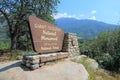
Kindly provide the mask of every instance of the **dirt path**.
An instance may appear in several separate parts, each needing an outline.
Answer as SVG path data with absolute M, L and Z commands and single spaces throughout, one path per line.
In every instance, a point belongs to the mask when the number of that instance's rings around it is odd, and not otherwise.
M 58 62 L 58 63 L 51 65 L 47 65 L 43 66 L 38 69 L 32 71 L 25 67 L 21 65 L 21 61 L 15 61 L 3 64 L 0 64 L 0 80 L 87 80 L 88 78 L 88 74 L 83 65 L 82 64 L 78 64 L 67 60 L 67 61 Z

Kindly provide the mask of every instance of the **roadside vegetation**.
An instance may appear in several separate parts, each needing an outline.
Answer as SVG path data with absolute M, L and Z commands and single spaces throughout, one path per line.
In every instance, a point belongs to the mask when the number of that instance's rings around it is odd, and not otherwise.
M 77 62 L 78 63 L 83 64 L 89 74 L 89 80 L 120 80 L 120 74 L 115 72 L 110 72 L 106 70 L 99 67 L 99 68 L 95 70 L 94 71 L 92 66 L 91 68 L 91 62 L 88 60 L 91 58 L 87 57 L 81 57 L 83 58 L 75 59 L 77 58 L 72 59 L 73 62 Z M 93 64 L 93 66 L 94 66 L 94 65 Z
M 99 80 L 99 79 L 94 79 L 94 76 L 96 76 L 95 78 L 100 75 L 102 75 L 102 79 L 100 79 L 101 80 L 120 80 L 120 28 L 118 28 L 118 29 L 105 32 L 101 32 L 96 38 L 92 39 L 88 40 L 90 39 L 83 39 L 79 40 L 79 45 L 81 54 L 87 55 L 87 56 L 96 60 L 99 64 L 100 69 L 102 69 L 110 73 L 104 73 L 103 71 L 99 70 L 94 73 L 90 73 L 93 72 L 88 70 L 90 69 L 87 69 L 87 66 L 86 68 L 90 74 L 90 77 L 93 78 L 89 80 Z M 85 63 L 83 59 L 82 63 L 80 60 L 79 62 L 86 66 L 88 65 L 86 62 Z

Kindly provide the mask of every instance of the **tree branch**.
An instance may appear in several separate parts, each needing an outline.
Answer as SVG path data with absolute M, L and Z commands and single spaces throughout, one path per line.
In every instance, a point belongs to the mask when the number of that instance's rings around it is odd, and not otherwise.
M 8 23 L 9 26 L 10 24 L 10 22 L 8 17 L 6 13 L 0 9 L 0 11 L 4 16 Z
M 6 13 L 0 9 L 0 13 L 2 13 L 5 18 L 7 22 L 8 23 L 10 36 L 12 35 L 12 24 L 11 26 L 10 21 Z

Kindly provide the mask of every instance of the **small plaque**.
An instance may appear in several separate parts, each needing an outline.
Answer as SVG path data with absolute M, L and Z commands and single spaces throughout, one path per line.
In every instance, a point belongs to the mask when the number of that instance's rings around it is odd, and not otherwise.
M 42 19 L 37 18 L 32 16 L 29 16 L 30 31 L 31 31 L 33 45 L 34 49 L 37 53 L 41 53 L 52 52 L 60 51 L 62 50 L 62 46 L 64 37 L 64 32 L 63 30 L 59 28 L 54 25 L 42 20 Z

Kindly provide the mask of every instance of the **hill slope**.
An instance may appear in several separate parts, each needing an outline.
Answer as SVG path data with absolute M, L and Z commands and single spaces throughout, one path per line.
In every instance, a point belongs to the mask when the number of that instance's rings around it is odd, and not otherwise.
M 93 20 L 86 20 L 88 19 L 84 20 L 79 20 L 72 18 L 59 18 L 61 19 L 56 19 L 55 24 L 56 22 L 56 25 L 63 29 L 65 32 L 70 32 L 77 33 L 79 37 L 84 38 L 91 38 L 97 36 L 101 31 L 105 31 L 109 30 L 113 29 L 112 30 L 116 28 L 118 26 L 116 25 L 108 24 L 106 23 Z

